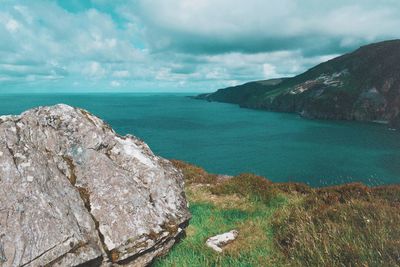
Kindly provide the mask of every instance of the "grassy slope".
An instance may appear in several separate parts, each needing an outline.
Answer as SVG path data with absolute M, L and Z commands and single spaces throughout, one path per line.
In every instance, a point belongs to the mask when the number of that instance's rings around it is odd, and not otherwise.
M 187 230 L 187 236 L 164 257 L 155 262 L 154 266 L 400 266 L 400 186 L 390 186 L 371 188 L 358 184 L 354 184 L 318 189 L 313 189 L 303 184 L 273 183 L 264 178 L 249 174 L 245 174 L 229 179 L 209 174 L 197 167 L 176 161 L 175 165 L 183 171 L 186 179 L 186 191 L 193 217 Z M 234 229 L 239 230 L 239 238 L 227 246 L 221 254 L 215 253 L 204 245 L 208 237 L 228 231 Z

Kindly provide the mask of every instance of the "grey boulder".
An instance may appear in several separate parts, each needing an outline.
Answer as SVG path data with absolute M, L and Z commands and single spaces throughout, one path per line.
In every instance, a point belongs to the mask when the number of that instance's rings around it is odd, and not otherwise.
M 19 116 L 0 116 L 0 266 L 132 266 L 144 266 L 150 263 L 154 258 L 165 254 L 182 234 L 190 218 L 183 189 L 183 176 L 169 161 L 154 155 L 146 144 L 133 136 L 119 136 L 104 122 L 86 111 L 61 104 L 50 107 L 42 107 L 24 112 Z

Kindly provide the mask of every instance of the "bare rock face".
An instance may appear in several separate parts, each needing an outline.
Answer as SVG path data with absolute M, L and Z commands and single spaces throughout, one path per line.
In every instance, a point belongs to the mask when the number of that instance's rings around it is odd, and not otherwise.
M 101 266 L 146 266 L 156 257 L 165 254 L 181 234 L 190 217 L 183 189 L 183 178 L 180 172 L 175 169 L 170 162 L 154 155 L 145 143 L 132 136 L 119 136 L 103 121 L 83 110 L 64 105 L 58 105 L 30 110 L 18 116 L 0 116 L 0 266 Z

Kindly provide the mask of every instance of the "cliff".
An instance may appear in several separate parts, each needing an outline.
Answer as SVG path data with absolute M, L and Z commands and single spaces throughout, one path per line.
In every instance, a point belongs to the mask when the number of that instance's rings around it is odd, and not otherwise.
M 351 53 L 343 55 L 318 65 L 295 77 L 252 82 L 237 86 L 220 89 L 213 93 L 199 95 L 195 98 L 200 99 L 237 104 L 242 107 L 282 112 L 294 112 L 308 118 L 388 122 L 390 126 L 399 128 L 400 96 L 400 46 L 400 40 L 392 40 L 364 46 Z

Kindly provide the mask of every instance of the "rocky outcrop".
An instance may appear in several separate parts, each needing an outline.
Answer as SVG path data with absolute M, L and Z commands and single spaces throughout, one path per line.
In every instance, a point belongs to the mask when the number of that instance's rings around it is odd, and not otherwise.
M 109 266 L 113 265 L 146 266 L 156 257 L 165 254 L 180 236 L 190 217 L 183 189 L 183 177 L 170 162 L 154 155 L 145 143 L 132 136 L 119 136 L 103 121 L 83 110 L 64 105 L 58 105 L 30 110 L 18 116 L 0 116 L 0 266 Z
M 199 95 L 194 98 L 222 102 L 233 103 L 248 108 L 269 110 L 273 111 L 298 113 L 307 118 L 368 121 L 387 122 L 392 126 L 399 128 L 399 123 L 396 121 L 400 113 L 400 64 L 400 40 L 392 40 L 364 46 L 353 52 L 322 63 L 295 77 L 252 82 L 237 86 L 221 89 L 213 93 Z

